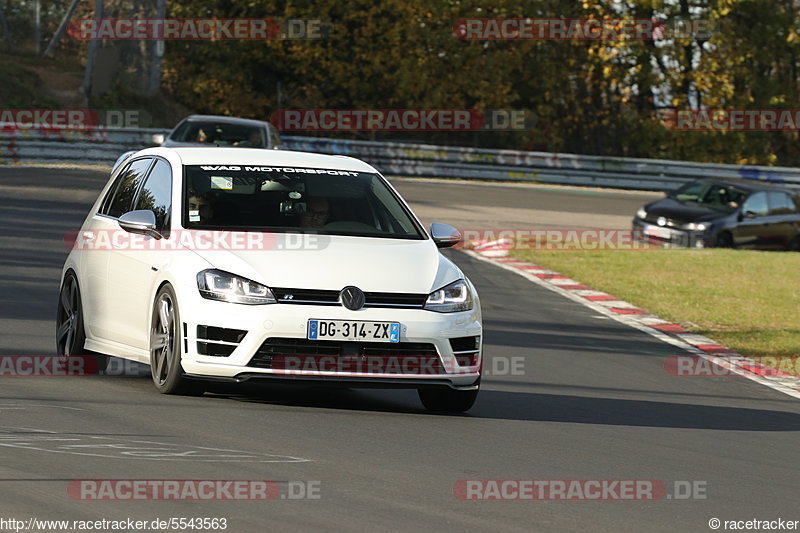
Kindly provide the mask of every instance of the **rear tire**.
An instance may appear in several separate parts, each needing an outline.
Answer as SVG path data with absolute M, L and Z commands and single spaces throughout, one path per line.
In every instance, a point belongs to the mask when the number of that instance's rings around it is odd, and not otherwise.
M 430 411 L 437 412 L 458 413 L 467 411 L 473 406 L 477 398 L 479 390 L 472 390 L 464 391 L 451 389 L 427 388 L 422 388 L 417 391 L 423 405 Z
M 59 295 L 56 320 L 56 354 L 65 357 L 81 357 L 85 359 L 90 357 L 94 359 L 95 364 L 88 364 L 87 373 L 98 373 L 106 370 L 108 363 L 108 356 L 91 352 L 85 349 L 84 345 L 86 340 L 82 307 L 82 300 L 77 278 L 73 271 L 68 271 L 64 278 Z
M 182 347 L 180 331 L 180 316 L 175 293 L 170 285 L 166 284 L 158 292 L 154 302 L 150 332 L 150 358 L 151 376 L 157 390 L 163 394 L 202 394 L 203 388 L 201 383 L 189 380 L 185 377 L 181 364 Z
M 796 252 L 800 251 L 800 237 L 794 237 L 788 244 L 786 250 L 788 251 L 792 251 Z

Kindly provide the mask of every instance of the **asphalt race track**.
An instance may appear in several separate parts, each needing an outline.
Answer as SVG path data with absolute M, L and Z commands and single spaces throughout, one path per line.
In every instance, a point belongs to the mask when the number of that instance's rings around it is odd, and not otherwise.
M 677 354 L 675 348 L 539 287 L 514 274 L 456 252 L 448 252 L 479 288 L 485 317 L 485 366 L 499 375 L 485 375 L 477 405 L 463 417 L 425 413 L 413 391 L 348 390 L 216 385 L 203 397 L 166 397 L 156 393 L 148 376 L 0 377 L 0 518 L 90 520 L 131 518 L 148 521 L 178 517 L 226 517 L 229 532 L 304 530 L 359 531 L 465 530 L 530 531 L 709 531 L 708 520 L 798 520 L 796 455 L 800 425 L 800 403 L 791 398 L 742 378 L 674 378 L 663 370 L 664 357 Z M 78 227 L 106 179 L 106 172 L 57 168 L 0 167 L 0 241 L 2 245 L 0 354 L 52 354 L 55 307 L 61 266 L 66 255 L 63 234 Z M 486 227 L 626 227 L 635 209 L 654 194 L 399 180 L 397 186 L 424 219 Z M 266 479 L 278 481 L 284 496 L 301 481 L 317 482 L 319 499 L 193 502 L 82 501 L 67 494 L 71 481 L 83 479 Z M 672 497 L 653 501 L 461 501 L 452 491 L 460 479 L 661 480 Z M 705 489 L 704 498 L 679 499 L 674 482 L 690 481 Z M 512 359 L 521 371 L 506 376 L 502 371 Z

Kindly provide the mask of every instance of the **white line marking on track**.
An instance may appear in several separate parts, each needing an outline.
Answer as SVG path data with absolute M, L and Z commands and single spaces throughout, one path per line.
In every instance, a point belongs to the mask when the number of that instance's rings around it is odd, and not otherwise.
M 531 274 L 527 270 L 483 256 L 479 253 L 469 250 L 462 250 L 467 254 L 478 259 L 517 274 L 542 287 L 557 293 L 580 304 L 617 321 L 639 330 L 661 341 L 680 348 L 685 351 L 707 360 L 713 364 L 729 370 L 733 373 L 792 397 L 800 399 L 800 392 L 796 389 L 797 378 L 769 379 L 741 368 L 734 362 L 744 360 L 750 362 L 755 362 L 745 357 L 733 359 L 729 357 L 720 357 L 703 351 L 679 338 L 671 336 L 642 323 L 642 317 L 634 315 L 622 315 L 615 313 L 602 304 L 608 302 L 596 302 L 588 300 L 580 296 L 574 291 L 563 289 L 556 285 Z M 697 344 L 718 344 L 714 341 L 699 335 L 694 335 L 694 340 L 701 338 L 705 341 Z
M 63 433 L 35 428 L 15 427 L 0 427 L 0 446 L 48 452 L 118 459 L 143 459 L 169 461 L 269 463 L 282 462 L 309 462 L 309 459 L 283 455 L 168 443 L 100 435 Z
M 73 407 L 39 404 L 0 404 L 0 410 L 22 410 L 26 409 L 30 407 L 41 407 L 61 409 L 81 411 L 84 411 L 85 409 Z

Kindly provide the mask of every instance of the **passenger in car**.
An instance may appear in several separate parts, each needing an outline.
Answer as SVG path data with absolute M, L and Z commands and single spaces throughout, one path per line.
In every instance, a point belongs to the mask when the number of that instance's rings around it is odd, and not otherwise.
M 195 142 L 205 143 L 210 142 L 208 136 L 205 131 L 201 128 L 200 128 L 197 133 L 194 139 Z

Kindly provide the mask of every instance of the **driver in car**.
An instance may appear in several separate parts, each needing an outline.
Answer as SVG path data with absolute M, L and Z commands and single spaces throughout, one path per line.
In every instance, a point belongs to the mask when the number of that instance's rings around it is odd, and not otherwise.
M 329 219 L 329 211 L 330 207 L 327 198 L 319 197 L 308 197 L 307 202 L 306 210 L 301 216 L 299 225 L 303 228 L 310 228 L 317 229 L 326 225 Z
M 205 224 L 209 223 L 212 215 L 211 205 L 206 195 L 197 193 L 194 189 L 189 191 L 188 205 L 189 215 L 189 222 L 193 224 Z
M 248 139 L 238 141 L 234 143 L 234 146 L 247 147 L 263 147 L 264 143 L 260 131 L 254 129 L 249 135 Z

